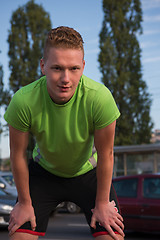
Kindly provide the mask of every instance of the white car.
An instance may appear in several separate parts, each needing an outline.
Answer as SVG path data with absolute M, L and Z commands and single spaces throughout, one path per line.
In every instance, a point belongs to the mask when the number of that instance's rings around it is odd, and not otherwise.
M 14 195 L 12 196 L 17 196 L 17 192 L 14 180 L 12 173 L 13 172 L 6 172 L 0 171 L 0 188 L 4 190 L 5 192 Z
M 9 223 L 10 212 L 11 212 L 16 202 L 16 197 L 12 195 L 7 193 L 2 189 L 0 189 L 0 226 L 4 227 L 8 225 Z

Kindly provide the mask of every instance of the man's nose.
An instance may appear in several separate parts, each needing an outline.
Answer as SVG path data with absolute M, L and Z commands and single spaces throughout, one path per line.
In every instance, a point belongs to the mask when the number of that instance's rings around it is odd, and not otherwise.
M 65 69 L 63 72 L 62 77 L 61 79 L 64 84 L 67 84 L 69 81 L 69 70 Z

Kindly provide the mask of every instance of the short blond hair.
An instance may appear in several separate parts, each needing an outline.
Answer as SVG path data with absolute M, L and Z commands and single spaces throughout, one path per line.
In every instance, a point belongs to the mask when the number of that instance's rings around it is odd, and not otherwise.
M 43 58 L 45 59 L 43 60 L 47 60 L 48 54 L 49 49 L 54 47 L 57 48 L 77 49 L 82 50 L 84 57 L 84 48 L 83 46 L 84 42 L 80 33 L 73 29 L 73 28 L 62 26 L 52 29 L 51 30 L 48 34 L 45 42 Z

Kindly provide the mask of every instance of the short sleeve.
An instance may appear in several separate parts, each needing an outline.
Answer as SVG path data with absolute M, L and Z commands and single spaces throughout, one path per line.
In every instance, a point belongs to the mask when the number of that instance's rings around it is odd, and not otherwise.
M 25 132 L 29 131 L 30 127 L 31 118 L 30 115 L 29 107 L 28 107 L 24 100 L 24 96 L 21 94 L 20 90 L 16 92 L 11 101 L 4 115 L 4 119 L 6 120 L 8 124 L 20 131 Z
M 115 101 L 111 93 L 108 88 L 103 85 L 97 90 L 94 100 L 93 109 L 93 113 L 94 125 L 96 129 L 100 129 L 110 124 L 117 119 L 120 115 L 120 113 L 117 106 Z

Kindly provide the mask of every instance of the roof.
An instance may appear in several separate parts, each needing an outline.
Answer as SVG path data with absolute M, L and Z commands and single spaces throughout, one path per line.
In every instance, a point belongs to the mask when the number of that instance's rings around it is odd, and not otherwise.
M 114 148 L 114 152 L 117 153 L 132 153 L 147 152 L 159 152 L 160 154 L 160 143 L 156 143 L 154 144 L 146 144 L 138 145 L 122 146 L 115 146 Z
M 160 178 L 160 173 L 144 173 L 140 174 L 128 175 L 123 176 L 125 175 L 121 176 L 117 176 L 113 178 L 113 182 L 115 180 L 125 179 L 138 178 L 152 178 L 157 177 L 155 178 Z

